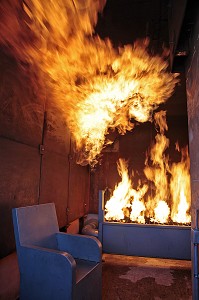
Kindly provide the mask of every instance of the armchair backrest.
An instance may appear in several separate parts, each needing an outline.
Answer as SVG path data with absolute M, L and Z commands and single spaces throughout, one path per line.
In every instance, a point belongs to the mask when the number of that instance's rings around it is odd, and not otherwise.
M 57 248 L 56 234 L 59 230 L 56 213 L 54 202 L 45 204 L 24 207 L 14 208 L 12 211 L 15 236 L 16 245 L 17 249 L 21 246 L 26 245 L 31 245 L 55 249 Z

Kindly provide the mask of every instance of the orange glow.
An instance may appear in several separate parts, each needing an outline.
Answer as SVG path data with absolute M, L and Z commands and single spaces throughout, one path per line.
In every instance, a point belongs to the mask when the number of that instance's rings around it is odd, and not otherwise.
M 105 210 L 106 210 L 106 214 L 105 218 L 108 220 L 120 220 L 124 219 L 124 211 L 126 207 L 129 207 L 129 203 L 131 187 L 131 182 L 128 175 L 127 162 L 123 161 L 124 160 L 119 159 L 118 166 L 118 171 L 122 179 L 120 183 L 116 187 L 110 200 L 106 203 Z
M 105 206 L 105 210 L 106 212 L 105 216 L 106 220 L 123 220 L 126 214 L 132 221 L 136 221 L 140 223 L 144 222 L 141 212 L 145 210 L 144 205 L 141 200 L 146 191 L 148 187 L 144 186 L 135 191 L 132 187 L 132 183 L 129 177 L 128 172 L 128 166 L 126 161 L 122 159 L 119 159 L 118 166 L 118 171 L 122 179 L 120 183 L 116 186 L 112 196 Z M 132 210 L 131 214 L 128 213 L 130 206 Z
M 182 155 L 181 160 L 179 163 L 173 163 L 171 169 L 171 175 L 172 175 L 170 183 L 170 188 L 172 199 L 172 207 L 171 216 L 173 220 L 174 221 L 180 223 L 187 223 L 191 222 L 190 209 L 191 204 L 190 185 L 190 178 L 189 171 L 190 163 L 188 153 L 188 147 L 184 148 L 186 149 L 182 149 L 181 154 Z
M 67 123 L 75 144 L 77 153 L 77 162 L 83 165 L 87 164 L 95 165 L 102 150 L 107 143 L 106 138 L 109 129 L 117 129 L 122 134 L 132 129 L 134 125 L 130 122 L 131 117 L 140 122 L 151 120 L 152 111 L 160 104 L 166 101 L 172 94 L 177 81 L 176 74 L 172 74 L 167 71 L 168 65 L 164 57 L 150 55 L 148 49 L 149 40 L 146 40 L 115 49 L 109 39 L 103 40 L 94 34 L 94 27 L 97 22 L 97 13 L 103 9 L 105 0 L 71 0 L 54 0 L 48 1 L 28 0 L 21 5 L 17 2 L 1 1 L 0 6 L 4 16 L 0 21 L 0 43 L 5 45 L 20 63 L 25 62 L 31 66 L 51 96 L 50 101 L 54 103 L 54 107 L 61 111 Z M 59 126 L 59 120 L 53 118 L 53 127 Z
M 132 117 L 138 122 L 152 121 L 152 113 L 157 107 L 171 96 L 178 81 L 177 75 L 168 72 L 168 64 L 164 56 L 149 54 L 149 40 L 138 41 L 131 45 L 115 48 L 109 39 L 103 40 L 95 34 L 94 29 L 97 22 L 98 13 L 102 11 L 106 0 L 55 0 L 43 1 L 39 0 L 13 1 L 1 0 L 0 5 L 1 16 L 0 21 L 0 43 L 7 51 L 13 55 L 20 66 L 25 70 L 30 67 L 33 73 L 43 88 L 38 94 L 46 94 L 46 107 L 51 101 L 52 127 L 59 138 L 60 131 L 59 120 L 52 113 L 57 110 L 61 111 L 73 138 L 77 154 L 77 163 L 84 165 L 89 164 L 93 166 L 98 162 L 98 158 L 102 150 L 107 144 L 106 136 L 109 129 L 113 130 L 117 129 L 121 135 L 133 129 L 134 125 L 131 121 Z M 155 138 L 155 142 L 147 156 L 144 172 L 147 179 L 154 187 L 155 194 L 151 196 L 147 195 L 148 186 L 143 184 L 134 189 L 128 174 L 128 167 L 125 161 L 119 160 L 118 169 L 122 179 L 116 188 L 111 199 L 106 204 L 106 220 L 123 220 L 126 213 L 129 220 L 144 223 L 144 214 L 155 222 L 167 222 L 169 217 L 175 222 L 190 223 L 190 204 L 189 159 L 187 154 L 182 150 L 182 159 L 180 163 L 170 164 L 165 152 L 169 145 L 169 141 L 164 134 L 167 129 L 165 112 L 155 113 L 155 124 L 159 131 Z M 168 205 L 172 197 L 172 208 Z
M 164 206 L 163 202 L 168 201 L 169 193 L 168 173 L 167 172 L 169 168 L 168 163 L 169 157 L 165 156 L 165 151 L 169 146 L 169 141 L 164 134 L 164 131 L 168 129 L 166 121 L 166 111 L 161 111 L 155 114 L 154 119 L 155 125 L 159 132 L 155 138 L 155 142 L 152 146 L 146 159 L 144 172 L 148 180 L 153 183 L 155 191 L 154 195 L 148 197 L 147 202 L 147 207 L 155 213 L 152 217 L 153 220 L 164 224 L 167 220 L 165 215 L 161 216 L 161 210 L 160 208 Z M 161 201 L 162 205 L 159 207 L 159 201 Z M 167 218 L 169 215 L 167 213 Z
M 140 184 L 136 189 L 133 189 L 133 178 L 128 177 L 128 167 L 126 162 L 121 159 L 119 161 L 119 172 L 122 180 L 115 189 L 111 198 L 106 202 L 105 209 L 105 219 L 111 221 L 119 221 L 123 220 L 127 222 L 145 223 L 146 217 L 153 223 L 168 224 L 172 222 L 180 224 L 190 224 L 191 220 L 190 211 L 191 200 L 190 193 L 189 158 L 187 148 L 181 150 L 181 161 L 177 163 L 170 163 L 169 157 L 164 154 L 169 145 L 169 140 L 165 137 L 164 132 L 167 128 L 166 117 L 166 113 L 162 111 L 153 116 L 158 133 L 155 138 L 156 143 L 152 145 L 151 149 L 147 155 L 146 162 L 146 166 L 144 171 L 149 183 L 144 185 Z M 148 196 L 147 191 L 151 185 L 154 191 L 153 195 Z M 118 208 L 121 213 L 119 219 L 116 212 Z M 176 149 L 180 151 L 179 146 Z

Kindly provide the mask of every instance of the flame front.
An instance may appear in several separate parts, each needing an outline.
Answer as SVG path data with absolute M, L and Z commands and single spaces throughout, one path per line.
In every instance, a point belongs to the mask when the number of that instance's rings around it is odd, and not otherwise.
M 176 75 L 167 72 L 167 63 L 163 57 L 150 55 L 147 49 L 148 45 L 147 40 L 115 49 L 109 39 L 103 40 L 94 34 L 94 27 L 97 22 L 97 13 L 103 9 L 105 0 L 94 1 L 90 0 L 51 0 L 47 1 L 29 0 L 24 2 L 1 1 L 0 8 L 2 15 L 0 22 L 0 43 L 6 47 L 24 67 L 24 62 L 31 66 L 53 99 L 55 108 L 57 107 L 61 110 L 75 141 L 78 158 L 77 163 L 84 164 L 96 165 L 98 157 L 106 143 L 106 135 L 109 129 L 117 129 L 122 134 L 134 127 L 129 119 L 133 118 L 139 122 L 144 122 L 151 119 L 151 112 L 161 103 L 165 102 L 172 94 L 177 81 Z M 54 125 L 56 128 L 56 119 Z
M 171 216 L 174 222 L 182 223 L 187 222 L 187 223 L 191 222 L 191 217 L 189 213 L 191 200 L 190 189 L 190 176 L 189 171 L 190 163 L 188 155 L 188 147 L 186 147 L 186 148 L 182 150 L 182 157 L 180 162 L 176 164 L 176 163 L 173 164 L 171 168 L 171 175 L 172 175 L 170 183 L 170 189 L 172 197 L 172 207 Z
M 156 143 L 152 145 L 151 149 L 147 155 L 146 162 L 145 173 L 146 177 L 152 186 L 153 193 L 150 196 L 146 193 L 150 186 L 139 184 L 138 189 L 133 189 L 133 180 L 128 175 L 128 167 L 126 162 L 121 159 L 119 161 L 120 176 L 122 177 L 122 181 L 116 187 L 110 200 L 107 201 L 105 207 L 105 220 L 115 220 L 119 221 L 123 220 L 127 222 L 131 221 L 144 224 L 147 218 L 153 223 L 179 224 L 190 224 L 191 221 L 190 210 L 191 203 L 190 190 L 189 159 L 187 147 L 181 150 L 181 161 L 177 163 L 169 163 L 169 157 L 165 156 L 165 151 L 169 145 L 169 140 L 165 137 L 164 132 L 167 128 L 166 117 L 166 112 L 162 111 L 153 116 L 158 132 L 155 138 Z M 116 213 L 118 208 L 121 213 L 119 219 Z M 124 198 L 122 194 L 123 190 L 125 191 Z M 175 148 L 180 151 L 179 147 Z M 118 207 L 118 200 L 120 205 Z
M 95 165 L 103 148 L 107 144 L 106 136 L 109 130 L 117 130 L 122 134 L 133 128 L 132 117 L 138 122 L 145 122 L 152 119 L 152 112 L 160 104 L 164 102 L 171 96 L 178 81 L 176 74 L 172 74 L 167 71 L 168 65 L 164 57 L 150 55 L 148 48 L 149 43 L 148 39 L 118 48 L 114 48 L 109 39 L 103 40 L 93 32 L 97 21 L 98 12 L 102 11 L 106 0 L 55 0 L 43 1 L 39 0 L 13 1 L 1 0 L 0 5 L 0 43 L 6 51 L 13 55 L 18 63 L 25 72 L 30 68 L 50 99 L 54 104 L 54 110 L 59 109 L 64 117 L 74 140 L 78 154 L 77 162 L 83 165 L 87 164 Z M 167 128 L 164 111 L 155 117 L 155 125 L 161 129 L 156 136 L 156 140 L 146 161 L 145 175 L 154 185 L 156 193 L 152 199 L 147 196 L 147 186 L 142 184 L 134 190 L 128 175 L 127 163 L 121 160 L 119 162 L 119 170 L 122 180 L 115 190 L 111 199 L 106 205 L 106 219 L 123 220 L 126 211 L 130 220 L 144 223 L 144 214 L 160 222 L 166 222 L 171 211 L 167 208 L 170 194 L 172 197 L 173 206 L 171 212 L 171 218 L 175 221 L 184 223 L 191 221 L 188 213 L 190 206 L 190 188 L 188 166 L 188 156 L 183 154 L 181 163 L 170 165 L 168 159 L 164 153 L 170 143 L 163 133 Z M 53 119 L 55 129 L 59 127 L 59 120 Z M 162 215 L 163 221 L 159 215 L 158 210 L 168 212 Z M 117 210 L 113 213 L 109 210 L 112 205 Z M 171 174 L 171 182 L 168 181 L 168 173 Z
M 169 158 L 165 155 L 165 151 L 169 146 L 169 141 L 164 134 L 164 131 L 168 129 L 166 121 L 166 111 L 161 111 L 156 113 L 154 117 L 155 126 L 159 131 L 156 136 L 154 145 L 152 145 L 151 149 L 147 157 L 145 162 L 146 166 L 144 172 L 148 180 L 154 184 L 155 193 L 151 196 L 149 196 L 147 200 L 147 204 L 151 212 L 155 211 L 153 216 L 152 214 L 152 220 L 162 223 L 168 222 L 169 211 L 166 207 L 168 206 L 167 203 L 169 196 L 168 170 L 169 168 L 168 162 Z M 164 209 L 162 208 L 165 207 L 165 211 L 167 214 L 160 212 Z
M 132 221 L 136 221 L 140 223 L 144 223 L 143 212 L 145 209 L 142 199 L 147 190 L 147 186 L 144 185 L 136 190 L 132 188 L 132 182 L 128 174 L 128 166 L 126 160 L 119 159 L 118 166 L 118 171 L 122 179 L 120 183 L 116 186 L 112 196 L 105 206 L 105 212 L 106 210 L 105 218 L 108 220 L 124 220 L 125 216 L 132 220 Z M 131 210 L 131 215 L 129 212 L 129 207 Z
M 128 206 L 129 208 L 129 200 L 131 197 L 131 181 L 128 175 L 127 162 L 121 159 L 119 159 L 118 166 L 118 171 L 122 179 L 121 181 L 115 189 L 111 198 L 106 204 L 105 208 L 107 212 L 106 215 L 106 219 L 109 220 L 120 220 L 124 219 L 124 211 Z

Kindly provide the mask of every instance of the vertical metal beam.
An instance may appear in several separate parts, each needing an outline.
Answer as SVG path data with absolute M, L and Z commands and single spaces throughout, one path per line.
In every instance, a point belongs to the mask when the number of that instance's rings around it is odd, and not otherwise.
M 71 155 L 72 148 L 72 144 L 71 137 L 70 135 L 70 144 L 69 148 L 68 161 L 69 162 L 68 167 L 68 180 L 67 184 L 68 188 L 67 197 L 67 202 L 66 206 L 67 204 L 66 213 L 66 223 L 68 227 L 69 224 L 69 214 L 70 210 L 69 205 L 70 189 L 70 184 L 71 168 L 72 153 Z
M 41 144 L 39 145 L 40 161 L 40 173 L 39 177 L 38 194 L 38 204 L 40 204 L 41 188 L 42 171 L 42 167 L 43 157 L 45 149 L 44 144 L 45 139 L 46 125 L 47 127 L 46 122 L 46 113 L 47 115 L 46 111 L 44 111 L 43 128 L 42 133 L 42 137 Z
M 194 286 L 193 284 L 194 288 L 193 293 L 194 297 L 193 295 L 193 300 L 197 300 L 199 299 L 198 294 L 198 244 L 194 244 L 194 263 L 193 261 L 194 265 Z
M 98 211 L 99 225 L 98 234 L 98 238 L 102 244 L 103 236 L 103 230 L 104 214 L 104 195 L 105 191 L 103 190 L 99 190 L 99 207 Z

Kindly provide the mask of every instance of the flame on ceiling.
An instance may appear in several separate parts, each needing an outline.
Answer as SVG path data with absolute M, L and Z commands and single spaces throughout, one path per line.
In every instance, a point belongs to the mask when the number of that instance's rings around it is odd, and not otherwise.
M 113 47 L 110 39 L 103 40 L 95 34 L 94 29 L 97 22 L 98 13 L 102 11 L 105 5 L 105 0 L 55 0 L 44 1 L 38 0 L 19 1 L 15 0 L 10 1 L 4 0 L 0 4 L 1 15 L 0 22 L 0 44 L 8 50 L 21 65 L 28 64 L 36 73 L 46 90 L 50 90 L 55 109 L 58 108 L 61 112 L 73 137 L 77 154 L 77 163 L 84 165 L 89 164 L 93 166 L 97 163 L 100 153 L 109 141 L 106 138 L 108 131 L 117 129 L 120 134 L 124 134 L 128 130 L 132 130 L 134 124 L 129 120 L 134 119 L 138 122 L 145 122 L 151 120 L 152 111 L 157 108 L 159 104 L 163 103 L 171 96 L 178 81 L 177 75 L 168 72 L 168 64 L 164 55 L 151 55 L 148 50 L 149 41 L 147 39 L 143 41 L 117 48 Z

